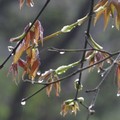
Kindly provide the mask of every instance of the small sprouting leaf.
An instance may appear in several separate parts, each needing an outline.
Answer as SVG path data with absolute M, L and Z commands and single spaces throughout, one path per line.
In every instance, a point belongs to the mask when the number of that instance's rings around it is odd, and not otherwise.
M 74 25 L 68 25 L 64 26 L 61 30 L 61 32 L 66 33 L 66 32 L 70 32 L 70 31 L 77 26 Z
M 18 68 L 17 64 L 13 63 L 12 64 L 9 69 L 8 74 L 11 73 L 12 73 L 13 77 L 13 79 L 16 83 L 17 85 L 16 77 L 18 74 Z
M 118 65 L 117 68 L 116 73 L 117 71 L 117 80 L 118 90 L 118 94 L 120 94 L 120 65 Z
M 81 25 L 87 20 L 88 16 L 87 14 L 86 16 L 82 18 L 77 20 L 78 27 L 79 26 Z
M 94 11 L 96 15 L 94 21 L 94 25 L 98 19 L 99 19 L 101 15 L 104 15 L 104 30 L 107 26 L 110 18 L 110 16 L 115 19 L 115 25 L 118 30 L 119 30 L 120 24 L 120 5 L 119 1 L 111 0 L 112 1 L 104 0 L 100 0 L 96 6 L 95 5 Z M 101 9 L 102 8 L 104 9 Z
M 61 30 L 61 32 L 65 33 L 70 32 L 72 31 L 70 30 L 73 30 L 76 26 L 80 26 L 81 25 L 85 22 L 88 17 L 88 15 L 86 15 L 86 16 L 82 18 L 77 20 L 77 22 L 73 23 L 74 24 L 64 26 Z
M 79 79 L 76 79 L 74 82 L 75 89 L 82 90 L 83 86 L 82 84 L 79 84 Z
M 25 45 L 23 40 L 22 42 L 16 50 L 14 54 L 13 61 L 13 63 L 17 63 L 20 58 L 25 50 Z
M 71 64 L 67 65 L 63 65 L 59 67 L 55 70 L 56 74 L 60 75 L 63 74 L 68 70 L 73 67 L 79 64 L 80 62 L 81 61 L 76 61 L 78 62 L 75 62 Z
M 21 9 L 25 1 L 26 0 L 20 0 L 20 9 Z
M 34 5 L 34 4 L 33 0 L 26 0 L 26 4 L 30 7 L 33 7 Z M 25 0 L 20 0 L 20 9 L 21 9 L 25 1 Z
M 54 82 L 55 93 L 56 91 L 56 96 L 60 96 L 59 95 L 61 91 L 61 87 L 60 82 L 56 82 L 55 84 Z M 54 79 L 57 80 L 60 78 L 56 75 L 54 75 Z
M 37 61 L 34 61 L 32 66 L 31 67 L 30 74 L 29 75 L 30 79 L 34 80 L 35 78 L 40 65 L 40 60 L 38 59 L 35 60 Z
M 57 80 L 59 80 L 59 77 L 57 75 L 54 70 L 50 69 L 50 70 L 45 72 L 45 73 L 41 74 L 41 76 L 39 77 L 38 81 L 44 81 L 47 82 L 48 84 L 52 82 L 55 82 L 56 83 L 51 84 L 46 87 L 46 93 L 47 95 L 50 96 L 50 93 L 51 93 L 53 87 L 55 88 L 56 96 L 59 96 L 60 93 L 61 91 L 60 81 L 57 81 Z M 56 82 L 55 81 L 56 81 Z
M 43 28 L 39 20 L 37 20 L 35 24 L 34 33 L 35 31 L 35 44 L 37 45 L 38 44 L 38 40 L 40 40 L 43 47 Z
M 64 116 L 68 113 L 68 112 L 73 113 L 76 115 L 77 111 L 79 111 L 79 107 L 78 102 L 72 99 L 71 99 L 64 101 L 62 105 L 60 114 Z
M 63 65 L 65 66 L 61 66 L 59 67 L 54 71 L 59 75 L 65 73 L 69 68 L 70 67 Z
M 78 97 L 77 100 L 81 103 L 85 102 L 84 101 L 84 98 L 82 97 Z
M 100 50 L 104 48 L 101 46 L 96 42 L 95 41 L 90 34 L 89 37 L 94 48 Z

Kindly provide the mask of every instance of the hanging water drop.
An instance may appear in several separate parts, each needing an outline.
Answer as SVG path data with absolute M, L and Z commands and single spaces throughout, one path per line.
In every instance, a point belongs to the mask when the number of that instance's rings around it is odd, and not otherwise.
M 40 70 L 39 72 L 38 70 L 37 75 L 40 76 L 41 74 Z
M 112 28 L 114 28 L 114 25 L 112 25 Z
M 104 73 L 101 73 L 101 77 L 104 77 Z
M 13 56 L 15 54 L 13 53 L 10 55 Z
M 39 80 L 38 83 L 42 83 L 43 81 L 44 80 Z
M 21 105 L 25 105 L 26 103 L 27 102 L 22 100 L 21 103 Z
M 60 52 L 61 55 L 65 54 L 65 52 Z
M 119 97 L 120 95 L 120 93 L 117 93 L 117 97 Z
M 97 72 L 100 73 L 100 69 L 99 68 Z

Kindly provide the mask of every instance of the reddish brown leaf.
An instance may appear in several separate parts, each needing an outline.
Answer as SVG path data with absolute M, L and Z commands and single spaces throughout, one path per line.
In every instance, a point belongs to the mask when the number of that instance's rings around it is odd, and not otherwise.
M 20 0 L 20 9 L 21 9 L 25 1 L 26 0 Z
M 118 65 L 117 68 L 117 79 L 118 91 L 118 95 L 120 95 L 120 65 Z
M 27 0 L 27 5 L 31 7 L 35 6 L 34 5 L 34 4 L 33 0 Z
M 25 50 L 25 44 L 23 40 L 22 42 L 16 50 L 13 58 L 13 62 L 14 64 L 17 63 L 20 58 Z
M 12 73 L 13 79 L 17 84 L 16 79 L 16 78 L 18 74 L 18 68 L 17 64 L 12 63 L 12 64 L 9 69 L 8 74 L 11 73 Z
M 31 67 L 30 74 L 29 75 L 30 79 L 34 80 L 34 79 L 36 76 L 38 69 L 40 65 L 40 62 L 38 58 L 36 61 L 34 61 L 33 65 Z
M 98 3 L 95 7 L 94 9 L 96 10 L 99 9 L 99 8 L 104 6 L 104 9 L 99 10 L 101 11 L 96 12 L 96 14 L 94 22 L 95 24 L 96 22 L 100 17 L 102 15 L 104 15 L 104 30 L 107 26 L 111 15 L 113 19 L 114 17 L 115 21 L 115 25 L 118 30 L 119 30 L 120 24 L 120 5 L 119 1 L 112 0 L 110 1 L 106 0 L 102 0 L 99 2 Z

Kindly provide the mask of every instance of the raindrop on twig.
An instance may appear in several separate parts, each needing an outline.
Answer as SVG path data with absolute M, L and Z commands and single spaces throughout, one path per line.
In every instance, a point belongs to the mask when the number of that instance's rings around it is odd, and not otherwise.
M 61 55 L 65 54 L 65 52 L 60 52 Z
M 22 99 L 21 104 L 22 105 L 24 105 L 22 106 L 26 105 L 26 101 L 23 101 Z

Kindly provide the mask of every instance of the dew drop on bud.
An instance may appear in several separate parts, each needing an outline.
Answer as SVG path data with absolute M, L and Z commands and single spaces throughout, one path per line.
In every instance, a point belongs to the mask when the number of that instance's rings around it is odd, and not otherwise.
M 26 103 L 26 101 L 21 101 L 21 105 L 23 105 L 23 107 Z
M 65 52 L 60 52 L 61 55 L 65 54 Z
M 120 95 L 120 93 L 117 93 L 117 97 L 119 97 Z

